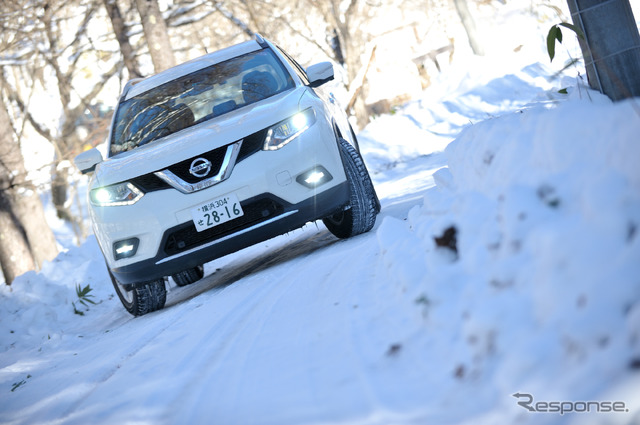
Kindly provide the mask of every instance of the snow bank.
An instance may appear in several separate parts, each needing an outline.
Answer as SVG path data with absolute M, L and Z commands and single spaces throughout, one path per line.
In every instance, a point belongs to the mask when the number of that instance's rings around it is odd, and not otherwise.
M 104 262 L 95 238 L 91 235 L 82 246 L 72 248 L 60 254 L 52 262 L 46 262 L 40 272 L 28 272 L 15 279 L 12 286 L 0 285 L 0 321 L 3 333 L 0 342 L 2 351 L 17 347 L 24 348 L 36 346 L 46 341 L 58 340 L 66 335 L 80 332 L 84 325 L 93 325 L 77 318 L 89 310 L 95 315 L 102 310 L 101 302 L 113 298 L 113 293 Z M 83 288 L 90 286 L 89 299 L 97 305 L 86 302 L 87 306 L 80 303 L 76 291 L 77 286 Z
M 423 307 L 428 332 L 433 335 L 430 349 L 441 353 L 442 368 L 467 388 L 479 388 L 488 398 L 460 401 L 463 411 L 480 404 L 485 423 L 511 423 L 528 412 L 505 395 L 522 391 L 553 400 L 607 400 L 631 376 L 640 384 L 637 368 L 640 361 L 640 172 L 637 162 L 640 157 L 640 107 L 637 99 L 612 104 L 591 93 L 593 100 L 570 100 L 554 108 L 533 107 L 468 126 L 445 150 L 449 166 L 434 173 L 436 186 L 425 193 L 423 207 L 413 207 L 405 221 L 387 216 L 376 231 L 388 277 L 407 299 Z M 436 245 L 447 229 L 455 229 L 455 250 Z M 600 418 L 628 423 L 640 421 L 637 407 L 633 416 L 621 414 Z M 627 407 L 640 405 L 640 395 L 628 391 L 623 394 Z M 558 416 L 535 416 L 536 420 L 558 421 Z
M 552 69 L 540 63 L 530 63 L 526 57 L 514 54 L 498 57 L 486 58 L 470 57 L 457 62 L 445 73 L 439 75 L 435 83 L 414 100 L 393 110 L 392 114 L 376 117 L 358 136 L 363 155 L 372 172 L 381 172 L 400 163 L 441 151 L 468 125 L 480 122 L 520 108 L 527 108 L 531 105 L 550 105 L 566 100 L 567 96 L 558 94 L 558 89 L 576 85 L 576 79 L 568 77 L 556 78 Z M 585 88 L 572 93 L 573 97 L 586 96 Z M 593 97 L 600 98 L 600 94 L 592 94 Z

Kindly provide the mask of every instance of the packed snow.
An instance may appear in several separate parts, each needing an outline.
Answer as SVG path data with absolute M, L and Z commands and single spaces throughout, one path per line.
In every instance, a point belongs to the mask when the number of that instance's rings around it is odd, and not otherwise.
M 416 99 L 375 120 L 359 134 L 360 145 L 383 205 L 374 230 L 349 240 L 337 240 L 319 222 L 205 265 L 206 278 L 188 287 L 177 288 L 171 281 L 166 309 L 134 319 L 122 307 L 112 287 L 95 238 L 90 237 L 79 247 L 71 246 L 40 271 L 23 274 L 10 287 L 0 286 L 0 423 L 7 424 L 430 424 L 640 424 L 640 146 L 640 98 L 614 103 L 583 86 L 579 78 L 550 79 L 554 72 L 541 58 L 528 63 L 515 55 L 498 68 L 486 57 L 455 66 Z M 88 287 L 91 302 L 81 303 L 75 290 Z M 523 406 L 529 394 L 535 413 Z

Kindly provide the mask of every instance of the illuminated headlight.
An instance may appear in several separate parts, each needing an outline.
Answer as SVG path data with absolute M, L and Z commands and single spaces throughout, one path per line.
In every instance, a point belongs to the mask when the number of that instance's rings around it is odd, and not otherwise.
M 144 194 L 144 193 L 131 183 L 126 182 L 94 189 L 90 191 L 90 199 L 92 204 L 98 206 L 116 206 L 131 205 L 137 202 Z
M 278 150 L 312 126 L 316 120 L 314 109 L 309 108 L 292 116 L 269 129 L 265 141 L 263 149 L 266 150 Z

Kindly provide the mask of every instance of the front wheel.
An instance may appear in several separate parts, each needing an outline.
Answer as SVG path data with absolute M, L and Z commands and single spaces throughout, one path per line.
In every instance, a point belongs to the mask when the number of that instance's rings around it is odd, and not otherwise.
M 203 278 L 204 274 L 204 269 L 202 265 L 196 267 L 182 271 L 172 275 L 172 277 L 177 286 L 185 286 L 193 283 Z
M 140 316 L 163 308 L 166 301 L 166 289 L 164 279 L 159 279 L 147 283 L 135 285 L 122 285 L 109 270 L 109 274 L 116 292 L 120 300 L 127 311 L 134 316 Z
M 376 216 L 380 209 L 380 203 L 363 160 L 355 148 L 344 139 L 339 139 L 340 152 L 350 190 L 350 198 L 349 203 L 345 209 L 323 219 L 325 225 L 331 233 L 340 238 L 347 238 L 370 231 L 375 224 Z

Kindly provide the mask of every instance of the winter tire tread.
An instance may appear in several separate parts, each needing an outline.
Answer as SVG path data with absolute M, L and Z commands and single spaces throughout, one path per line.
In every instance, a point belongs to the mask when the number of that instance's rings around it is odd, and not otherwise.
M 166 301 L 166 290 L 164 278 L 142 284 L 137 284 L 128 292 L 116 279 L 111 272 L 109 272 L 114 288 L 124 307 L 128 312 L 134 316 L 141 316 L 154 311 L 164 308 Z
M 204 269 L 202 265 L 196 267 L 182 271 L 171 276 L 178 287 L 182 287 L 193 283 L 203 278 L 204 274 Z
M 339 146 L 350 191 L 350 200 L 346 209 L 324 219 L 323 222 L 334 235 L 340 238 L 347 238 L 370 231 L 375 224 L 376 216 L 380 210 L 380 203 L 365 165 L 362 158 L 355 148 L 344 139 L 339 139 Z

